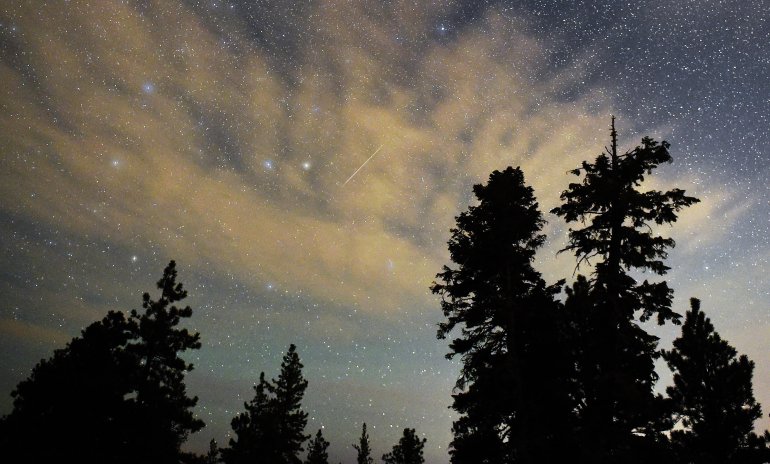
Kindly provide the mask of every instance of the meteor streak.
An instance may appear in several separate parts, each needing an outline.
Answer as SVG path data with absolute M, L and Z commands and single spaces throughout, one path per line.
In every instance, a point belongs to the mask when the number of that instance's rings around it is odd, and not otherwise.
M 380 150 L 384 145 L 385 144 L 381 144 L 374 152 L 347 180 L 343 183 L 343 187 L 365 166 Z

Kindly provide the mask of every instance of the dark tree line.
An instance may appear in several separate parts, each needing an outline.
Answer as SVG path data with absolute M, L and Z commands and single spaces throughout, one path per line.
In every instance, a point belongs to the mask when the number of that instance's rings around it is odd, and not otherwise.
M 208 453 L 203 456 L 182 452 L 181 446 L 189 434 L 201 430 L 205 424 L 192 413 L 198 399 L 187 395 L 183 376 L 194 368 L 179 357 L 180 352 L 200 348 L 199 334 L 178 327 L 182 319 L 192 317 L 192 308 L 174 305 L 188 294 L 177 281 L 176 263 L 171 260 L 157 284 L 161 296 L 155 301 L 147 294 L 143 295 L 142 311 L 132 310 L 127 316 L 121 312 L 109 312 L 105 318 L 88 326 L 64 348 L 55 351 L 52 358 L 40 361 L 30 376 L 13 391 L 14 409 L 0 420 L 0 444 L 5 462 L 45 462 L 178 464 L 252 463 L 275 464 L 328 464 L 328 443 L 320 428 L 313 438 L 305 434 L 307 416 L 301 405 L 307 383 L 302 374 L 303 366 L 293 343 L 284 355 L 278 379 L 267 380 L 263 371 L 254 387 L 255 396 L 231 422 L 234 437 L 221 449 L 215 440 L 211 440 Z M 383 459 L 387 464 L 421 464 L 424 439 L 417 438 L 414 429 L 406 429 L 403 437 Z M 369 436 L 364 423 L 361 437 L 355 447 L 359 464 L 373 464 Z
M 478 204 L 459 214 L 448 245 L 453 266 L 445 266 L 431 289 L 441 296 L 446 321 L 439 325 L 438 338 L 453 336 L 448 357 L 461 356 L 462 366 L 452 406 L 460 415 L 453 426 L 454 437 L 450 451 L 452 463 L 540 463 L 544 462 L 619 463 L 677 462 L 686 463 L 760 463 L 770 460 L 766 437 L 754 435 L 753 422 L 762 415 L 752 393 L 753 364 L 718 337 L 696 303 L 686 317 L 682 334 L 670 352 L 660 351 L 657 338 L 641 325 L 647 321 L 680 324 L 681 317 L 671 309 L 673 293 L 664 280 L 638 282 L 635 276 L 645 272 L 662 277 L 669 269 L 664 262 L 675 241 L 657 234 L 652 227 L 675 223 L 679 211 L 699 201 L 678 188 L 666 192 L 640 189 L 641 183 L 662 163 L 671 162 L 668 143 L 642 138 L 642 145 L 619 155 L 613 117 L 610 148 L 591 162 L 585 162 L 572 173 L 580 178 L 561 194 L 562 204 L 550 211 L 572 225 L 563 252 L 575 253 L 578 269 L 589 267 L 590 275 L 578 275 L 562 302 L 556 299 L 565 281 L 547 285 L 533 266 L 535 254 L 546 238 L 541 233 L 544 222 L 531 188 L 527 187 L 519 167 L 491 173 L 488 184 L 473 186 Z M 674 383 L 665 397 L 656 393 L 655 361 L 663 356 L 674 373 Z

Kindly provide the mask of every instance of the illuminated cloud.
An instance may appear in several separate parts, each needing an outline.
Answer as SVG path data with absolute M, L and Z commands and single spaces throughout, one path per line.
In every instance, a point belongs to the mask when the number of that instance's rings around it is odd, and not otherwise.
M 340 16 L 327 18 L 324 29 L 377 38 L 364 47 L 349 46 L 357 39 L 343 33 L 298 66 L 291 85 L 270 69 L 270 58 L 257 50 L 246 55 L 231 50 L 184 5 L 158 7 L 141 13 L 119 2 L 101 2 L 97 11 L 76 2 L 60 11 L 51 6 L 33 14 L 31 6 L 20 4 L 17 19 L 20 30 L 40 30 L 19 39 L 29 51 L 31 68 L 41 71 L 33 84 L 4 67 L 14 90 L 5 94 L 5 105 L 19 109 L 19 114 L 6 116 L 6 147 L 29 161 L 10 165 L 2 193 L 26 214 L 77 234 L 126 244 L 137 236 L 159 244 L 168 256 L 248 277 L 254 287 L 271 280 L 290 290 L 304 289 L 320 300 L 332 300 L 378 312 L 389 312 L 418 301 L 430 304 L 426 289 L 444 259 L 443 242 L 454 215 L 465 206 L 471 184 L 484 181 L 491 170 L 521 164 L 545 207 L 551 207 L 564 183 L 566 171 L 598 146 L 596 129 L 605 126 L 607 111 L 574 113 L 580 102 L 560 102 L 547 91 L 575 84 L 562 75 L 536 83 L 544 51 L 541 43 L 524 34 L 522 24 L 493 12 L 449 46 L 426 44 L 408 70 L 421 80 L 403 84 L 389 74 L 404 59 L 392 51 L 394 36 L 423 26 L 406 24 L 406 31 L 397 32 L 374 22 L 343 29 L 343 9 L 330 8 Z M 347 185 L 341 185 L 379 145 L 382 151 Z M 341 63 L 337 74 L 319 72 L 318 65 L 330 62 Z M 230 41 L 245 49 L 248 38 L 233 32 Z

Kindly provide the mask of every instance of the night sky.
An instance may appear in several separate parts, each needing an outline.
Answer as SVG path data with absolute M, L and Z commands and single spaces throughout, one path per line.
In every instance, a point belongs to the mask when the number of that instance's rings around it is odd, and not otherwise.
M 566 244 L 566 224 L 548 212 L 572 178 L 566 171 L 599 154 L 609 142 L 610 114 L 616 114 L 621 148 L 630 150 L 645 135 L 670 141 L 674 160 L 649 182 L 649 188 L 680 187 L 703 201 L 660 232 L 678 240 L 668 260 L 676 310 L 684 314 L 689 297 L 699 297 L 720 334 L 756 362 L 755 393 L 770 413 L 770 47 L 770 9 L 764 0 L 552 1 L 476 2 L 225 0 L 207 1 L 7 0 L 0 7 L 0 411 L 11 412 L 10 392 L 35 364 L 109 311 L 139 308 L 143 291 L 152 291 L 167 261 L 175 258 L 194 313 L 185 325 L 201 332 L 203 348 L 186 356 L 196 367 L 186 378 L 189 391 L 200 398 L 196 412 L 208 425 L 188 441 L 187 449 L 203 451 L 211 437 L 226 445 L 230 420 L 252 396 L 260 371 L 274 378 L 289 343 L 297 344 L 309 384 L 303 405 L 309 413 L 308 434 L 323 426 L 333 461 L 353 462 L 362 422 L 368 423 L 376 459 L 390 449 L 406 426 L 427 437 L 426 462 L 446 463 L 453 414 L 448 408 L 459 364 L 445 359 L 446 342 L 434 338 L 442 313 L 428 286 L 447 259 L 446 243 L 456 215 L 471 203 L 471 185 L 486 181 L 491 170 L 520 165 L 545 214 L 549 240 L 535 264 L 550 282 L 572 276 L 574 257 L 554 253 Z M 656 330 L 667 347 L 678 329 Z

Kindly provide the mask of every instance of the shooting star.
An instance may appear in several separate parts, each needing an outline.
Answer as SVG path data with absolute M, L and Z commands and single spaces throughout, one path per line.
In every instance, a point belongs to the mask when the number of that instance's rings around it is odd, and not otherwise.
M 381 144 L 374 152 L 348 179 L 344 182 L 342 187 L 344 187 L 361 169 L 377 154 L 384 145 L 385 144 Z

